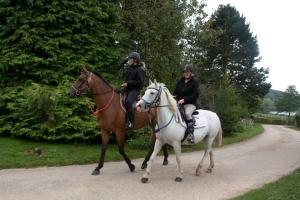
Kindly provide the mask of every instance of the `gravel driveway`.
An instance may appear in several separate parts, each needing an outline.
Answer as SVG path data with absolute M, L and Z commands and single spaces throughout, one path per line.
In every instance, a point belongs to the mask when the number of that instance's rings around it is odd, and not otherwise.
M 300 132 L 280 126 L 268 125 L 264 125 L 265 132 L 258 136 L 245 142 L 225 146 L 214 150 L 215 167 L 213 172 L 210 174 L 204 172 L 200 177 L 194 175 L 196 166 L 200 159 L 202 158 L 203 152 L 186 153 L 182 155 L 182 161 L 184 173 L 183 182 L 179 183 L 174 181 L 176 174 L 176 163 L 174 155 L 169 156 L 169 166 L 162 166 L 162 157 L 157 158 L 154 163 L 150 177 L 149 183 L 143 185 L 140 181 L 143 171 L 139 169 L 143 159 L 132 160 L 137 170 L 131 174 L 125 162 L 106 162 L 99 176 L 95 176 L 89 175 L 97 164 L 89 165 L 82 165 L 59 167 L 46 167 L 27 169 L 14 169 L 0 170 L 0 199 L 7 200 L 52 200 L 56 199 L 63 200 L 75 200 L 79 199 L 86 200 L 149 200 L 147 199 L 164 200 L 174 199 L 185 200 L 208 200 L 227 199 L 236 196 L 254 188 L 256 188 L 273 181 L 290 172 L 300 166 Z M 205 167 L 208 165 L 208 160 L 206 160 Z

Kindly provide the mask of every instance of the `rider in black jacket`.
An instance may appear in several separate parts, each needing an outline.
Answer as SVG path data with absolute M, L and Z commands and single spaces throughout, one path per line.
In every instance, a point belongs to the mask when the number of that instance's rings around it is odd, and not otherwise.
M 177 82 L 176 87 L 174 93 L 176 99 L 179 105 L 184 107 L 187 125 L 188 135 L 187 139 L 190 143 L 194 143 L 194 136 L 193 134 L 194 130 L 194 126 L 192 118 L 192 114 L 195 109 L 196 109 L 198 94 L 198 84 L 197 80 L 194 79 L 193 74 L 193 69 L 191 65 L 186 65 L 183 69 L 183 77 Z
M 143 86 L 144 85 L 145 73 L 144 69 L 142 69 L 142 66 L 139 53 L 135 52 L 131 52 L 128 57 L 128 62 L 127 60 L 128 67 L 126 72 L 126 76 L 125 81 L 121 86 L 125 88 L 125 92 L 127 93 L 127 97 L 125 101 L 125 105 L 127 112 L 128 121 L 127 124 L 127 128 L 133 128 L 134 118 L 134 103 L 139 93 Z

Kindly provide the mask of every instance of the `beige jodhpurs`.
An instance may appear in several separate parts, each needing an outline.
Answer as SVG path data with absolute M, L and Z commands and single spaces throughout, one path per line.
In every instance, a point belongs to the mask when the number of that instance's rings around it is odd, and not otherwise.
M 195 111 L 196 107 L 195 105 L 191 104 L 186 104 L 184 105 L 185 111 L 185 112 L 187 120 L 191 120 L 192 118 L 192 113 Z

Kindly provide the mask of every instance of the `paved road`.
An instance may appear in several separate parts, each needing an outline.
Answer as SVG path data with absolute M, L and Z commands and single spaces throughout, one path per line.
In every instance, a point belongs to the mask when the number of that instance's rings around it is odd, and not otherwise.
M 248 141 L 226 146 L 214 150 L 215 160 L 215 166 L 214 171 L 210 174 L 204 173 L 199 177 L 194 175 L 196 165 L 204 152 L 199 152 L 187 153 L 182 156 L 182 160 L 184 172 L 183 182 L 179 183 L 174 181 L 176 174 L 176 164 L 174 156 L 170 156 L 168 166 L 161 166 L 162 159 L 161 157 L 155 160 L 150 177 L 150 182 L 143 185 L 140 181 L 143 171 L 138 169 L 135 173 L 130 173 L 125 162 L 112 162 L 106 163 L 99 176 L 91 176 L 90 174 L 96 165 L 86 165 L 59 167 L 45 167 L 30 169 L 16 169 L 0 170 L 0 200 L 16 200 L 20 199 L 25 200 L 67 200 L 95 200 L 138 200 L 142 199 L 169 200 L 169 199 L 190 200 L 196 199 L 207 200 L 227 199 L 238 195 L 267 183 L 273 181 L 290 172 L 300 166 L 300 133 L 282 126 L 264 125 L 265 132 L 262 134 Z M 141 166 L 142 159 L 132 160 L 137 167 Z M 208 159 L 206 163 L 206 167 L 208 164 Z

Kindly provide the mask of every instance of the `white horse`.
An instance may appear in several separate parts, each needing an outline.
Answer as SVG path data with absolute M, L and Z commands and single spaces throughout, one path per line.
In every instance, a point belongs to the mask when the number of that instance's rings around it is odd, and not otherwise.
M 157 127 L 156 140 L 154 150 L 151 156 L 146 170 L 141 180 L 144 184 L 148 181 L 151 168 L 154 159 L 157 155 L 163 145 L 167 143 L 173 146 L 175 152 L 178 169 L 178 173 L 175 179 L 178 182 L 182 181 L 183 174 L 180 157 L 181 151 L 181 142 L 185 135 L 186 125 L 180 124 L 181 118 L 176 101 L 164 84 L 150 81 L 150 84 L 145 92 L 145 93 L 137 105 L 141 107 L 142 111 L 150 107 L 157 107 Z M 207 110 L 197 110 L 198 114 L 196 117 L 200 118 L 203 124 L 201 128 L 195 128 L 194 132 L 195 140 L 195 144 L 203 140 L 205 145 L 204 154 L 196 169 L 196 174 L 198 177 L 201 173 L 201 169 L 204 161 L 208 154 L 210 155 L 210 164 L 207 170 L 208 173 L 212 172 L 212 168 L 214 167 L 214 162 L 213 158 L 212 145 L 214 141 L 219 147 L 222 143 L 222 130 L 219 118 L 215 113 Z

